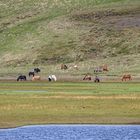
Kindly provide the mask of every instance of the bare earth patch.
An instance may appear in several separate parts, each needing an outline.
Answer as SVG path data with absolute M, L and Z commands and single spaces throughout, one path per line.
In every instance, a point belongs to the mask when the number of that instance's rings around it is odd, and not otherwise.
M 118 29 L 131 28 L 133 28 L 140 27 L 140 14 L 135 14 L 137 15 L 128 15 L 124 17 L 124 16 L 109 17 L 104 20 L 105 23 Z

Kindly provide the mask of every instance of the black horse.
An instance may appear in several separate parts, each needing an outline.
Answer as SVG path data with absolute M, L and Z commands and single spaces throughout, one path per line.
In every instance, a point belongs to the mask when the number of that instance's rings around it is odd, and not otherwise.
M 35 73 L 36 72 L 30 72 L 28 73 L 29 77 L 32 76 L 34 77 Z
M 28 73 L 29 77 L 32 76 L 34 77 L 36 75 L 34 74 L 42 71 L 38 68 L 35 68 Z
M 25 75 L 20 75 L 17 79 L 17 81 L 26 81 L 27 80 Z
M 38 68 L 34 68 L 34 72 L 37 73 L 42 71 Z
M 97 76 L 96 75 L 94 82 L 100 83 L 98 82 L 100 82 L 100 78 Z

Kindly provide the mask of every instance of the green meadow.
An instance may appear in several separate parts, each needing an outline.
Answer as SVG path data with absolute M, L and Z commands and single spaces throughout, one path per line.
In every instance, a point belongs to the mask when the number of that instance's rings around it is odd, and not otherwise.
M 2 128 L 15 127 L 24 125 L 39 124 L 101 124 L 140 124 L 140 112 L 139 114 L 140 106 L 140 83 L 132 83 L 128 82 L 122 83 L 102 83 L 96 84 L 92 82 L 62 82 L 50 83 L 45 81 L 39 82 L 27 82 L 1 81 L 0 84 L 0 127 Z

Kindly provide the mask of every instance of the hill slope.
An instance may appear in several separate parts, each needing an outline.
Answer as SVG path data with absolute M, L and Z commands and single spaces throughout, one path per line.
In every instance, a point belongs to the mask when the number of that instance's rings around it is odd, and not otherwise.
M 47 64 L 70 63 L 85 61 L 89 61 L 94 59 L 101 60 L 105 59 L 112 60 L 116 58 L 118 61 L 122 61 L 119 58 L 126 56 L 129 56 L 129 59 L 133 60 L 132 63 L 138 58 L 140 51 L 140 1 L 138 0 L 133 0 L 133 2 L 130 0 L 66 0 L 33 0 L 35 1 L 29 0 L 2 0 L 0 3 L 0 52 L 1 56 L 0 63 L 2 65 L 6 65 L 12 66 L 34 64 L 34 65 L 38 64 L 42 65 Z M 125 62 L 129 61 L 127 58 Z

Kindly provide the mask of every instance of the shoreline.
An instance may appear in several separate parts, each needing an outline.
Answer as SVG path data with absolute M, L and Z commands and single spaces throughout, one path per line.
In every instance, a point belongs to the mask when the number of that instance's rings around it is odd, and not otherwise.
M 60 123 L 62 124 L 58 123 L 51 123 L 47 124 L 31 124 L 15 126 L 16 127 L 12 126 L 14 127 L 3 127 L 1 128 L 0 126 L 0 130 L 2 130 L 15 129 L 25 127 L 31 127 L 34 126 L 32 127 L 37 126 L 68 126 L 66 125 L 71 126 L 80 126 L 78 125 L 83 126 L 140 126 L 140 123 L 137 124 L 133 123 L 134 124 L 130 123 Z

